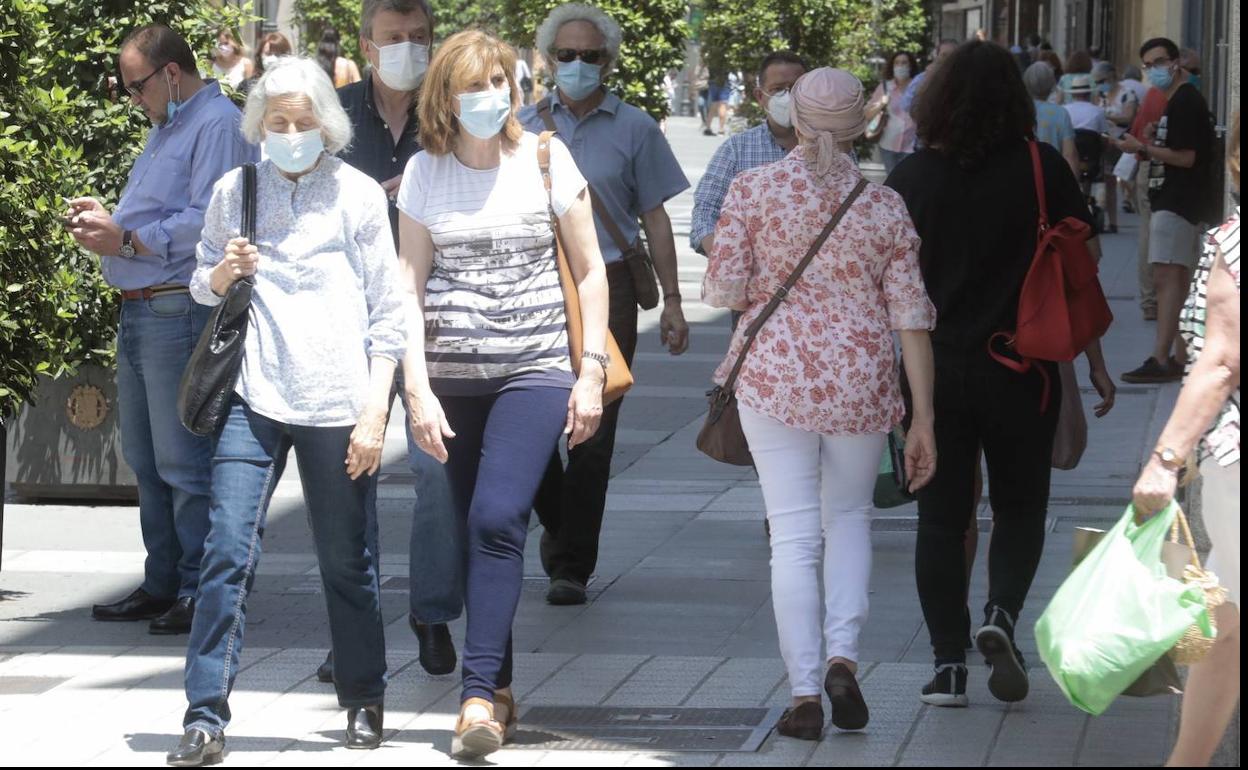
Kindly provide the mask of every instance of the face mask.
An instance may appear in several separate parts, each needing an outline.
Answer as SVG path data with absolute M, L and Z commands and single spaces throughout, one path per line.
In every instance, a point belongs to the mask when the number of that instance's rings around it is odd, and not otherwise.
M 293 134 L 266 132 L 265 141 L 265 150 L 267 155 L 281 171 L 289 173 L 302 173 L 313 167 L 324 150 L 320 128 Z
M 1109 83 L 1102 83 L 1097 86 L 1097 89 L 1100 95 L 1104 96 L 1108 96 L 1111 91 L 1111 87 Z
M 894 74 L 896 79 L 906 80 L 910 78 L 910 67 L 906 65 L 904 66 L 895 67 Z
M 176 88 L 177 92 L 176 98 L 174 95 L 175 88 L 171 83 L 167 70 L 164 75 L 169 92 L 169 99 L 166 106 L 166 114 L 164 124 L 170 124 L 181 107 L 180 92 L 180 82 Z
M 228 44 L 220 44 L 216 47 L 219 53 L 224 56 L 228 56 L 234 53 L 234 45 L 226 43 Z
M 421 83 L 428 67 L 429 57 L 429 46 L 406 42 L 383 46 L 373 45 L 379 53 L 378 75 L 386 86 L 397 91 L 412 91 Z
M 784 90 L 770 96 L 767 107 L 767 112 L 772 121 L 777 125 L 786 129 L 792 127 L 791 114 L 791 94 L 789 90 Z
M 274 55 L 263 55 L 261 59 L 263 67 L 266 71 L 275 67 L 278 63 L 279 57 Z
M 460 94 L 459 98 L 461 111 L 458 119 L 463 128 L 472 135 L 483 140 L 491 139 L 498 134 L 506 123 L 511 111 L 510 87 L 502 90 L 491 90 Z
M 556 82 L 559 92 L 575 102 L 587 97 L 598 88 L 601 82 L 601 65 L 592 65 L 577 59 L 571 62 L 559 63 L 557 67 Z
M 1150 67 L 1148 70 L 1148 79 L 1152 85 L 1164 91 L 1169 89 L 1173 82 L 1174 75 L 1168 66 L 1161 66 L 1159 67 Z

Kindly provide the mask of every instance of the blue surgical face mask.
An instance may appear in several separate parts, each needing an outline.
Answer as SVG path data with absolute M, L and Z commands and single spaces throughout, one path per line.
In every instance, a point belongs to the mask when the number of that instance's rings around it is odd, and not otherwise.
M 324 146 L 320 128 L 293 134 L 270 132 L 266 132 L 264 148 L 268 157 L 283 172 L 294 174 L 306 172 L 314 166 L 324 150 Z
M 472 135 L 483 140 L 491 139 L 500 132 L 510 116 L 511 108 L 511 93 L 509 87 L 501 90 L 489 90 L 459 94 L 460 112 L 458 119 L 462 127 Z
M 1148 68 L 1147 77 L 1152 85 L 1164 91 L 1169 89 L 1173 82 L 1174 78 L 1174 74 L 1169 66 L 1156 66 Z
M 164 74 L 170 98 L 167 102 L 165 120 L 163 125 L 167 125 L 171 123 L 182 105 L 180 97 L 180 82 L 177 86 L 177 96 L 175 99 L 174 92 L 175 89 L 170 80 L 167 69 Z
M 591 94 L 600 86 L 602 66 L 585 63 L 578 59 L 568 62 L 558 64 L 556 74 L 556 82 L 559 92 L 575 102 L 587 97 Z

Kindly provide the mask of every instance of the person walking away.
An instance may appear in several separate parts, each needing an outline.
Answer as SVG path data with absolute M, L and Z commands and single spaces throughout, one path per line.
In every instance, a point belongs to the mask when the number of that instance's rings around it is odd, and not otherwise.
M 458 516 L 467 528 L 467 633 L 464 646 L 460 713 L 451 744 L 454 757 L 472 760 L 492 753 L 515 735 L 518 710 L 512 690 L 512 627 L 521 592 L 524 548 L 534 496 L 560 438 L 573 450 L 594 435 L 601 418 L 607 354 L 608 289 L 585 182 L 562 142 L 526 133 L 516 118 L 520 93 L 514 78 L 514 50 L 507 44 L 475 29 L 454 35 L 439 47 L 422 87 L 419 109 L 422 150 L 409 162 L 399 193 L 401 254 L 411 335 L 403 362 L 412 433 L 421 448 L 446 465 Z M 576 376 L 569 355 L 564 298 L 556 262 L 553 213 L 581 303 L 584 353 Z M 548 149 L 548 171 L 541 166 Z
M 879 147 L 886 174 L 890 173 L 914 148 L 915 133 L 913 120 L 903 106 L 902 98 L 917 68 L 914 56 L 908 52 L 896 52 L 886 64 L 883 81 L 878 85 L 864 112 L 869 123 L 887 110 L 886 121 L 879 139 Z
M 1178 319 L 1191 276 L 1198 262 L 1199 222 L 1210 220 L 1211 199 L 1214 194 L 1211 161 L 1214 140 L 1213 123 L 1207 104 L 1197 88 L 1188 82 L 1178 64 L 1179 50 L 1169 39 L 1157 38 L 1146 42 L 1141 49 L 1141 57 L 1153 86 L 1167 93 L 1166 111 L 1157 126 L 1151 144 L 1127 133 L 1117 144 L 1123 152 L 1142 153 L 1149 161 L 1148 194 L 1151 208 L 1148 259 L 1152 268 L 1157 297 L 1158 316 L 1153 351 L 1141 366 L 1121 376 L 1125 383 L 1158 383 L 1174 381 L 1182 377 L 1183 360 L 1182 342 L 1178 338 Z
M 1094 68 L 1093 77 L 1097 96 L 1108 120 L 1109 139 L 1113 140 L 1122 138 L 1134 118 L 1139 106 L 1135 91 L 1117 79 L 1116 67 L 1108 62 L 1102 62 Z M 1106 142 L 1103 168 L 1105 175 L 1105 209 L 1109 223 L 1108 232 L 1113 234 L 1118 232 L 1118 190 L 1122 187 L 1124 203 L 1130 200 L 1131 194 L 1128 185 L 1131 179 L 1118 179 L 1114 173 L 1122 154 L 1111 140 Z
M 1057 105 L 1047 101 L 1047 95 L 1053 92 L 1056 82 L 1055 72 L 1047 62 L 1039 61 L 1029 66 L 1023 74 L 1023 82 L 1033 101 L 1033 110 L 1036 117 L 1034 135 L 1036 140 L 1054 147 L 1066 161 L 1073 175 L 1077 178 L 1079 174 L 1079 158 L 1075 143 L 1074 126 L 1069 112 Z
M 1191 667 L 1184 690 L 1178 739 L 1167 765 L 1177 767 L 1208 766 L 1238 705 L 1240 685 L 1240 311 L 1240 211 L 1237 205 L 1234 214 L 1220 227 L 1208 233 L 1201 260 L 1181 317 L 1181 331 L 1191 351 L 1185 382 L 1172 413 L 1132 492 L 1137 517 L 1148 518 L 1171 503 L 1187 457 L 1199 449 L 1201 485 L 1201 514 L 1213 546 L 1210 568 L 1228 593 L 1227 601 L 1215 609 L 1217 638 L 1204 660 Z M 1240 126 L 1237 112 L 1227 141 L 1228 166 L 1236 191 L 1240 188 Z
M 362 7 L 360 47 L 370 65 L 368 78 L 338 89 L 338 97 L 352 124 L 353 143 L 338 156 L 379 183 L 386 193 L 389 220 L 396 250 L 399 244 L 397 194 L 407 162 L 419 151 L 418 91 L 426 73 L 435 21 L 428 0 L 367 0 Z M 408 462 L 414 481 L 415 498 L 409 542 L 409 625 L 419 642 L 419 662 L 428 674 L 441 675 L 454 671 L 458 656 L 447 624 L 462 615 L 463 595 L 462 539 L 444 468 L 418 447 L 407 430 Z M 375 502 L 367 507 L 369 548 L 375 560 L 381 559 Z M 332 682 L 332 653 L 317 671 L 320 682 Z M 398 392 L 404 391 L 402 375 L 395 381 Z M 407 399 L 400 399 L 406 411 Z
M 988 563 L 989 583 L 983 623 L 974 639 L 992 669 L 987 685 L 995 698 L 1009 702 L 1024 699 L 1030 686 L 1014 637 L 1043 549 L 1053 443 L 1061 392 L 1056 363 L 1040 362 L 1022 374 L 993 360 L 988 347 L 994 333 L 1016 329 L 1018 297 L 1036 250 L 1038 212 L 1031 151 L 1026 140 L 1035 127 L 1034 104 L 1007 52 L 994 44 L 971 42 L 960 47 L 934 74 L 913 112 L 923 148 L 894 171 L 885 184 L 901 193 L 921 239 L 920 262 L 925 286 L 940 319 L 932 336 L 935 369 L 934 408 L 937 469 L 930 483 L 918 491 L 919 530 L 916 545 L 916 583 L 935 658 L 935 674 L 919 695 L 923 702 L 940 706 L 967 706 L 966 642 L 970 634 L 967 610 L 964 540 L 973 512 L 975 468 L 981 448 L 987 468 L 994 522 Z M 1051 146 L 1038 142 L 1050 221 L 1074 217 L 1091 224 L 1088 208 L 1069 167 Z M 1093 384 L 1102 397 L 1097 414 L 1112 408 L 1114 389 L 1097 342 L 1087 349 Z M 1046 379 L 1052 390 L 1045 404 Z
M 1058 104 L 1064 105 L 1072 101 L 1072 89 L 1074 78 L 1080 75 L 1090 75 L 1094 66 L 1094 61 L 1090 52 L 1086 50 L 1078 50 L 1071 53 L 1067 58 L 1059 78 L 1058 89 Z
M 138 477 L 140 526 L 146 555 L 143 582 L 136 590 L 116 603 L 94 605 L 91 617 L 104 621 L 151 620 L 151 633 L 180 634 L 190 630 L 209 520 L 211 444 L 183 428 L 175 407 L 182 374 L 210 313 L 188 295 L 196 248 L 214 183 L 231 169 L 256 158 L 239 132 L 241 114 L 215 81 L 200 80 L 189 44 L 167 26 L 151 24 L 132 31 L 121 45 L 118 64 L 124 89 L 153 125 L 112 214 L 96 198 L 77 198 L 68 204 L 69 231 L 80 245 L 99 256 L 103 278 L 123 295 L 117 339 L 117 388 L 123 457 Z
M 555 90 L 538 104 L 520 111 L 520 124 L 532 132 L 553 131 L 571 150 L 573 159 L 588 183 L 599 247 L 605 262 L 610 296 L 609 327 L 630 367 L 638 335 L 638 299 L 644 291 L 655 292 L 648 261 L 651 254 L 664 300 L 659 323 L 660 341 L 672 355 L 681 355 L 688 348 L 688 326 L 682 311 L 674 236 L 665 203 L 690 186 L 668 144 L 652 117 L 606 90 L 603 83 L 619 60 L 622 30 L 611 17 L 599 9 L 579 3 L 567 3 L 552 10 L 537 31 L 537 45 L 555 76 Z M 586 587 L 596 567 L 621 399 L 605 407 L 596 435 L 569 452 L 566 469 L 558 452 L 553 452 L 534 504 L 543 528 L 541 553 L 543 566 L 550 579 L 546 601 L 558 605 L 577 605 L 586 602 Z M 645 230 L 649 256 L 640 241 L 639 217 Z
M 231 712 L 228 700 L 238 675 L 245 637 L 247 600 L 255 580 L 267 510 L 292 448 L 295 452 L 329 617 L 335 660 L 334 681 L 339 705 L 347 710 L 346 748 L 370 750 L 381 745 L 383 729 L 386 664 L 378 575 L 367 546 L 365 509 L 374 498 L 396 362 L 406 347 L 406 323 L 396 257 L 385 215 L 384 193 L 372 179 L 333 156 L 351 141 L 350 125 L 330 81 L 315 61 L 287 57 L 263 77 L 249 95 L 242 130 L 250 142 L 265 142 L 267 159 L 255 167 L 255 243 L 241 236 L 243 169 L 229 173 L 216 185 L 207 211 L 191 290 L 197 303 L 218 305 L 236 281 L 247 277 L 254 283 L 243 361 L 225 419 L 213 439 L 211 528 L 204 554 L 199 599 L 186 657 L 184 735 L 166 759 L 172 766 L 198 766 L 221 761 Z
M 861 82 L 844 70 L 821 68 L 804 75 L 792 89 L 793 117 L 800 144 L 785 160 L 738 174 L 726 198 L 703 286 L 705 303 L 746 313 L 714 381 L 723 386 L 746 345 L 750 346 L 735 387 L 743 427 L 759 474 L 770 526 L 772 592 L 777 628 L 794 701 L 776 726 L 781 735 L 818 741 L 824 725 L 821 689 L 829 694 L 833 725 L 851 731 L 867 726 L 870 711 L 857 683 L 858 637 L 867 615 L 871 554 L 872 493 L 888 432 L 903 419 L 903 407 L 891 332 L 899 331 L 915 400 L 905 459 L 914 490 L 924 485 L 935 470 L 936 458 L 931 408 L 932 356 L 928 334 L 937 317 L 923 287 L 918 262 L 918 240 L 901 198 L 894 191 L 866 182 L 847 152 L 866 127 Z M 848 207 L 818 251 L 818 255 L 770 319 L 761 317 L 777 286 L 785 285 L 805 252 L 844 205 Z M 824 602 L 821 613 L 818 571 L 822 562 Z

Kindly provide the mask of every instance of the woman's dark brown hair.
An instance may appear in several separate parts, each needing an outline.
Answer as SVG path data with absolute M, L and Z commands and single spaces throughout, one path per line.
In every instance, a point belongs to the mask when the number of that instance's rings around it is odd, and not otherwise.
M 905 57 L 910 68 L 910 77 L 914 78 L 918 73 L 917 61 L 914 55 L 908 51 L 896 51 L 886 62 L 883 75 L 885 81 L 892 81 L 895 77 L 895 62 L 898 57 Z
M 1064 72 L 1064 68 L 1060 58 L 1053 50 L 1042 50 L 1038 56 L 1037 60 L 1046 62 L 1052 67 L 1056 78 L 1060 80 Z
M 1069 55 L 1064 68 L 1065 74 L 1087 74 L 1091 72 L 1094 65 L 1093 59 L 1090 53 L 1086 50 L 1079 50 Z
M 931 70 L 920 90 L 912 111 L 921 143 L 953 158 L 962 168 L 976 168 L 1003 146 L 1033 136 L 1036 120 L 1035 108 L 1011 56 L 1005 49 L 991 42 L 972 41 L 959 47 L 955 53 Z

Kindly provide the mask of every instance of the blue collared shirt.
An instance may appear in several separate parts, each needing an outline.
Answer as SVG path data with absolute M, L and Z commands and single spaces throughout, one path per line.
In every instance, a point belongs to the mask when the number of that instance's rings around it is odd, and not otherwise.
M 560 102 L 557 90 L 551 95 L 551 112 L 559 137 L 568 147 L 578 168 L 605 205 L 625 239 L 631 244 L 640 234 L 639 216 L 657 208 L 689 187 L 689 183 L 670 147 L 655 121 L 643 111 L 620 100 L 615 94 L 607 93 L 600 105 L 580 119 Z M 606 263 L 619 261 L 621 252 L 601 222 L 595 220 L 600 249 Z M 547 130 L 535 104 L 521 110 L 519 120 L 527 130 L 539 133 Z
M 164 284 L 188 284 L 196 263 L 196 249 L 215 182 L 232 168 L 257 160 L 257 148 L 247 143 L 240 132 L 241 112 L 221 91 L 216 81 L 209 81 L 193 96 L 185 101 L 170 122 L 150 129 L 144 149 L 134 165 L 112 218 L 121 228 L 134 231 L 135 237 L 153 253 L 129 259 L 107 255 L 101 257 L 102 274 L 109 284 L 124 291 Z
M 690 238 L 692 247 L 701 254 L 701 242 L 714 232 L 726 194 L 733 179 L 743 171 L 778 161 L 786 157 L 788 152 L 776 142 L 768 124 L 765 122 L 725 140 L 715 152 L 695 191 L 695 202 L 691 217 Z

